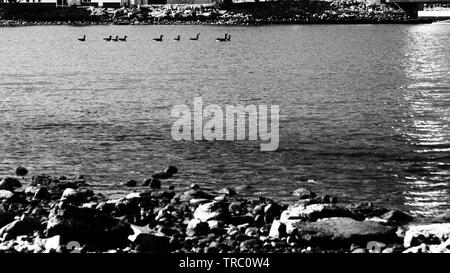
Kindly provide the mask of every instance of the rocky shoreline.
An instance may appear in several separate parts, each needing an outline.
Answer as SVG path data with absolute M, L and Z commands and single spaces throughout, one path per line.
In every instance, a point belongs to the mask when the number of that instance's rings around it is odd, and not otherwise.
M 68 10 L 60 11 L 55 11 L 56 15 L 48 12 L 40 17 L 34 14 L 32 19 L 29 14 L 12 14 L 0 20 L 0 27 L 15 26 L 56 25 L 71 25 L 78 26 L 115 24 L 120 25 L 153 25 L 162 24 L 166 25 L 181 24 L 193 25 L 197 24 L 218 25 L 257 25 L 280 24 L 391 24 L 418 23 L 427 23 L 427 20 L 414 20 L 408 19 L 404 11 L 384 4 L 369 4 L 365 1 L 355 0 L 336 0 L 332 2 L 309 1 L 293 2 L 266 2 L 257 4 L 251 3 L 235 5 L 226 9 L 214 6 L 190 5 L 147 5 L 128 8 L 112 9 L 90 7 L 84 10 L 84 13 L 80 13 L 80 9 L 76 9 L 76 16 L 71 16 L 75 11 Z M 73 17 L 73 19 L 63 19 Z
M 4 177 L 0 182 L 0 252 L 41 253 L 87 252 L 130 253 L 148 252 L 155 253 L 238 253 L 242 252 L 259 253 L 405 253 L 450 252 L 450 212 L 432 219 L 415 219 L 406 213 L 375 206 L 369 202 L 347 205 L 339 204 L 337 198 L 327 195 L 318 195 L 304 188 L 298 189 L 292 193 L 299 199 L 291 204 L 281 204 L 265 197 L 252 199 L 240 197 L 244 187 L 235 189 L 224 188 L 216 192 L 205 192 L 196 183 L 185 189 L 175 189 L 167 179 L 177 175 L 178 168 L 171 166 L 165 170 L 157 173 L 140 183 L 134 180 L 127 181 L 121 185 L 131 191 L 119 199 L 112 200 L 93 191 L 83 176 L 69 177 L 54 177 L 46 175 L 37 175 L 21 179 L 16 176 Z M 28 171 L 15 172 L 24 177 Z

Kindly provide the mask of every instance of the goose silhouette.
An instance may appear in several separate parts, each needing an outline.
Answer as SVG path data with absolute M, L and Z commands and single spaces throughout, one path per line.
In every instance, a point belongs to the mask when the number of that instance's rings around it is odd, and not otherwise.
M 173 39 L 176 41 L 180 41 L 180 35 L 179 35 L 175 38 Z
M 112 41 L 117 42 L 119 41 L 119 39 L 117 35 L 113 40 L 112 38 Z
M 219 42 L 225 42 L 229 40 L 227 39 L 228 33 L 227 35 L 226 33 L 224 38 L 216 38 L 216 41 Z
M 127 36 L 122 37 L 124 38 L 119 38 L 119 41 L 126 41 L 127 40 Z
M 86 41 L 86 35 L 84 35 L 83 38 L 78 38 L 78 42 L 79 41 L 83 42 Z
M 159 38 L 153 38 L 154 41 L 162 42 L 163 41 L 163 37 L 165 36 L 161 35 L 160 36 Z
M 199 40 L 200 33 L 198 33 L 195 38 L 188 38 L 191 40 Z
M 103 38 L 103 40 L 107 41 L 111 41 L 112 40 L 112 36 L 107 37 L 109 38 Z

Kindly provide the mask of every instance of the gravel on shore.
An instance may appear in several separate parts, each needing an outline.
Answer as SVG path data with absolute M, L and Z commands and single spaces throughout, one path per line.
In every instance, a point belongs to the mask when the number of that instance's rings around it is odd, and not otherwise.
M 252 198 L 241 197 L 245 189 L 224 188 L 215 192 L 205 192 L 196 183 L 185 189 L 176 189 L 171 185 L 170 178 L 177 175 L 178 169 L 172 166 L 154 174 L 140 183 L 134 180 L 124 182 L 121 186 L 130 191 L 121 198 L 113 200 L 93 191 L 83 176 L 69 177 L 54 177 L 46 175 L 35 175 L 29 178 L 3 177 L 0 182 L 0 252 L 48 253 L 53 252 L 81 252 L 136 253 L 141 252 L 164 253 L 238 253 L 242 252 L 259 253 L 331 253 L 339 252 L 354 253 L 405 253 L 450 252 L 450 213 L 424 221 L 398 210 L 392 210 L 373 205 L 369 202 L 347 205 L 339 204 L 337 198 L 329 195 L 320 195 L 303 188 L 298 189 L 292 193 L 299 200 L 290 204 L 280 204 L 266 197 Z

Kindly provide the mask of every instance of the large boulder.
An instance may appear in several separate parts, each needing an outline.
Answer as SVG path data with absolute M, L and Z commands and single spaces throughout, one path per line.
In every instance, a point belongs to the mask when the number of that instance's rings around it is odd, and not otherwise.
M 14 193 L 8 190 L 0 190 L 0 200 L 6 200 L 12 198 L 14 195 Z
M 408 248 L 421 245 L 423 243 L 433 245 L 438 245 L 442 243 L 450 238 L 450 223 L 437 223 L 435 224 L 419 225 L 415 225 L 409 226 L 405 234 L 404 241 L 404 247 Z
M 298 204 L 294 204 L 289 206 L 286 210 L 281 213 L 280 220 L 282 222 L 287 222 L 290 220 L 310 221 L 311 222 L 316 221 L 319 219 L 333 217 L 350 217 L 352 216 L 351 212 L 344 208 L 335 205 L 329 204 L 314 204 L 310 205 Z
M 274 238 L 280 238 L 286 236 L 286 225 L 277 220 L 274 220 L 271 226 L 269 233 L 269 237 Z
M 175 197 L 176 198 L 183 202 L 189 201 L 193 199 L 204 199 L 211 200 L 215 197 L 197 188 L 193 188 L 189 190 L 181 193 L 176 194 Z
M 324 244 L 331 247 L 341 245 L 355 243 L 366 243 L 369 241 L 392 241 L 396 239 L 395 228 L 385 226 L 369 221 L 358 221 L 351 218 L 339 217 L 329 218 L 321 219 L 316 222 L 304 222 L 300 221 L 294 222 L 290 222 L 290 227 L 287 229 L 289 234 L 297 237 L 301 241 L 306 241 L 310 244 Z
M 387 212 L 380 216 L 380 218 L 385 220 L 388 224 L 397 225 L 405 224 L 412 221 L 413 219 L 413 217 L 408 214 L 398 210 L 392 210 L 388 212 Z
M 2 239 L 7 240 L 13 239 L 20 235 L 31 235 L 34 231 L 40 227 L 39 222 L 32 218 L 24 218 L 22 219 L 16 220 L 4 226 L 0 229 L 0 238 L 4 238 Z
M 89 249 L 107 249 L 123 247 L 129 243 L 128 238 L 133 232 L 130 225 L 106 214 L 100 212 L 94 209 L 86 208 L 81 208 L 68 204 L 65 202 L 60 202 L 54 206 L 50 212 L 46 230 L 47 236 L 61 235 L 61 238 L 65 241 L 76 241 L 82 244 L 86 244 Z
M 197 208 L 194 213 L 194 218 L 198 219 L 204 222 L 215 219 L 217 220 L 219 219 L 223 219 L 226 215 L 227 211 L 225 205 L 224 207 L 222 203 L 216 202 L 212 202 L 204 204 L 203 204 L 197 207 Z
M 14 220 L 14 215 L 11 213 L 0 210 L 0 228 L 1 228 L 6 225 L 10 223 Z
M 0 182 L 0 190 L 4 190 L 13 191 L 17 188 L 23 187 L 22 186 L 22 185 L 18 179 L 10 177 L 4 177 Z
M 153 234 L 142 233 L 138 235 L 133 243 L 134 247 L 134 250 L 138 252 L 153 253 L 166 253 L 170 252 L 170 246 L 169 239 L 168 237 L 160 236 L 153 235 Z
M 298 188 L 300 189 L 296 189 L 292 194 L 300 199 L 311 199 L 317 196 L 316 195 L 314 192 L 313 192 L 303 188 Z
M 61 200 L 65 200 L 69 202 L 82 203 L 89 201 L 89 198 L 93 196 L 94 194 L 93 190 L 87 189 L 76 189 L 69 188 L 65 189 L 61 197 Z
M 186 235 L 189 236 L 195 236 L 204 235 L 208 233 L 209 231 L 209 225 L 207 222 L 203 222 L 198 219 L 191 219 L 188 223 L 188 224 L 186 228 Z

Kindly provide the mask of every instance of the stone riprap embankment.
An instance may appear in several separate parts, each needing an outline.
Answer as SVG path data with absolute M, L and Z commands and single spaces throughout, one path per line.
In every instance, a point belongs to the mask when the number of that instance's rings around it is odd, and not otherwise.
M 63 16 L 57 10 L 53 16 L 44 14 L 40 17 L 34 13 L 32 17 L 26 14 L 11 14 L 0 21 L 0 26 L 18 26 L 62 24 L 78 25 L 105 24 L 138 25 L 157 24 L 205 24 L 238 25 L 290 24 L 345 23 L 404 23 L 408 21 L 403 10 L 383 4 L 372 4 L 363 0 L 337 0 L 330 2 L 321 1 L 275 2 L 236 4 L 226 9 L 213 6 L 191 5 L 146 5 L 128 8 L 110 9 L 89 7 L 84 14 L 77 9 L 77 16 L 70 16 L 70 10 L 65 10 Z M 60 18 L 73 18 L 70 20 L 64 20 Z
M 0 252 L 30 252 L 34 253 L 63 252 L 107 252 L 114 253 L 157 252 L 233 253 L 240 252 L 267 253 L 271 252 L 294 253 L 319 252 L 385 253 L 408 252 L 450 252 L 450 218 L 448 214 L 426 220 L 415 219 L 406 213 L 376 206 L 368 202 L 348 205 L 339 204 L 337 198 L 327 195 L 318 195 L 302 187 L 293 193 L 299 200 L 291 204 L 280 204 L 266 197 L 253 198 L 243 197 L 245 189 L 224 188 L 215 192 L 206 192 L 195 183 L 184 189 L 175 189 L 168 179 L 177 174 L 177 168 L 170 167 L 165 170 L 154 174 L 140 183 L 134 180 L 124 182 L 121 187 L 129 189 L 129 193 L 118 199 L 110 199 L 92 190 L 83 176 L 71 177 L 55 177 L 39 175 L 24 179 L 13 177 L 4 177 L 0 182 Z

